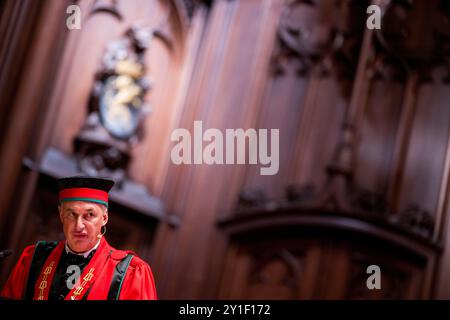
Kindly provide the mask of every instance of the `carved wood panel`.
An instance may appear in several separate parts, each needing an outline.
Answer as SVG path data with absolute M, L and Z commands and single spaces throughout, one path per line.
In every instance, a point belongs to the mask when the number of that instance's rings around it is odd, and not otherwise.
M 256 237 L 251 240 L 247 238 L 242 246 L 237 246 L 230 250 L 230 260 L 226 261 L 220 291 L 220 298 L 229 299 L 312 299 L 317 288 L 321 270 L 321 251 L 319 245 L 314 243 L 307 237 L 300 239 L 291 235 L 283 239 L 280 233 L 279 238 L 264 239 Z
M 74 138 L 85 121 L 97 70 L 108 44 L 120 38 L 134 21 L 157 27 L 162 22 L 161 37 L 156 37 L 143 58 L 155 85 L 146 93 L 145 100 L 153 105 L 153 111 L 143 122 L 144 139 L 131 152 L 128 174 L 166 202 L 169 211 L 181 220 L 180 228 L 146 226 L 121 207 L 113 208 L 110 233 L 114 244 L 123 243 L 147 257 L 155 257 L 154 268 L 161 298 L 271 297 L 276 298 L 428 298 L 433 295 L 434 264 L 442 257 L 441 271 L 435 283 L 440 297 L 450 297 L 447 271 L 450 264 L 450 242 L 444 236 L 449 231 L 448 206 L 450 161 L 449 54 L 449 1 L 383 1 L 382 31 L 372 31 L 365 27 L 368 1 L 312 0 L 211 1 L 79 0 L 83 15 L 83 30 L 60 34 L 64 3 L 45 1 L 33 15 L 46 11 L 30 45 L 21 45 L 19 50 L 7 50 L 8 56 L 17 51 L 21 58 L 11 70 L 20 70 L 20 78 L 10 84 L 1 83 L 2 88 L 17 87 L 17 93 L 8 95 L 0 113 L 12 111 L 3 125 L 0 151 L 1 175 L 0 216 L 3 244 L 19 250 L 37 237 L 60 237 L 48 187 L 27 160 L 38 163 L 46 148 L 52 146 L 71 154 Z M 209 166 L 205 165 L 175 166 L 170 160 L 170 133 L 175 128 L 192 129 L 193 120 L 202 120 L 206 128 L 280 128 L 280 170 L 276 176 L 261 176 L 258 165 Z M 313 235 L 302 232 L 287 235 L 272 228 L 282 219 L 339 226 L 348 231 L 360 226 L 372 235 L 383 235 L 417 253 L 425 261 L 418 261 L 392 247 L 348 234 L 332 242 L 325 231 Z M 219 219 L 252 220 L 254 208 L 264 210 L 261 223 L 270 224 L 264 237 L 230 238 L 216 225 Z M 364 288 L 365 264 L 379 262 L 386 291 L 368 291 Z M 251 211 L 235 217 L 236 208 Z M 355 247 L 351 240 L 361 240 L 361 247 Z M 284 210 L 299 207 L 295 214 Z M 2 278 L 9 266 L 2 266 Z M 12 79 L 17 75 L 11 72 L 6 76 Z M 129 227 L 138 231 L 127 234 Z M 29 50 L 30 58 L 21 56 Z
M 419 299 L 422 295 L 422 289 L 426 268 L 424 260 L 389 244 L 356 235 L 328 230 L 319 230 L 314 234 L 311 229 L 298 229 L 295 233 L 286 228 L 275 240 L 260 233 L 259 238 L 247 234 L 244 241 L 233 241 L 229 250 L 235 253 L 233 257 L 229 254 L 225 267 L 221 290 L 222 298 L 235 299 Z M 367 268 L 373 265 L 380 267 L 380 289 L 369 289 L 367 282 L 373 272 L 368 272 Z M 251 244 L 254 240 L 256 244 Z
M 64 87 L 51 97 L 53 103 L 64 100 L 64 108 L 59 108 L 54 120 L 56 124 L 51 133 L 51 145 L 70 155 L 74 150 L 73 138 L 79 133 L 93 105 L 92 96 L 98 89 L 98 75 L 110 72 L 106 65 L 114 52 L 120 54 L 117 48 L 118 41 L 124 40 L 127 30 L 134 28 L 142 34 L 147 30 L 153 35 L 141 40 L 143 48 L 140 59 L 145 72 L 141 79 L 148 80 L 146 89 L 151 85 L 151 90 L 143 91 L 141 95 L 144 104 L 151 105 L 150 114 L 142 119 L 142 129 L 139 133 L 140 141 L 129 150 L 131 162 L 126 174 L 136 181 L 145 184 L 153 191 L 159 193 L 161 187 L 154 182 L 160 178 L 153 173 L 163 171 L 166 159 L 156 155 L 165 154 L 170 140 L 160 138 L 170 135 L 171 126 L 161 126 L 176 115 L 179 107 L 175 102 L 176 95 L 167 95 L 168 87 L 174 88 L 180 80 L 181 64 L 185 42 L 180 31 L 182 27 L 173 2 L 149 1 L 87 1 L 80 1 L 81 9 L 84 15 L 81 31 L 68 34 L 67 58 L 62 62 L 60 78 L 64 79 Z M 166 141 L 166 143 L 156 143 L 156 141 Z M 110 61 L 109 68 L 114 68 Z M 121 120 L 126 115 L 122 112 Z M 66 65 L 68 70 L 63 69 Z M 116 49 L 112 50 L 114 44 Z
M 418 268 L 401 261 L 396 261 L 394 257 L 385 256 L 383 257 L 378 257 L 372 253 L 362 252 L 353 252 L 350 256 L 350 261 L 351 265 L 348 271 L 349 277 L 346 289 L 343 293 L 343 299 L 419 299 L 421 296 L 420 287 L 424 278 L 423 272 Z M 381 290 L 375 289 L 368 290 L 367 285 L 367 279 L 372 273 L 367 273 L 367 267 L 375 264 L 380 267 L 381 273 L 381 280 L 380 278 Z

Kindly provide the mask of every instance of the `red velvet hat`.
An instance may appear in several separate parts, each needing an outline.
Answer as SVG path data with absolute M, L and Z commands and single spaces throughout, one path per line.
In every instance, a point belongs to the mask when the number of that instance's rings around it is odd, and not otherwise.
M 68 177 L 57 180 L 57 183 L 59 191 L 59 202 L 61 203 L 65 201 L 84 201 L 102 204 L 108 207 L 108 193 L 114 185 L 114 180 L 89 177 L 81 177 L 77 176 L 75 177 Z

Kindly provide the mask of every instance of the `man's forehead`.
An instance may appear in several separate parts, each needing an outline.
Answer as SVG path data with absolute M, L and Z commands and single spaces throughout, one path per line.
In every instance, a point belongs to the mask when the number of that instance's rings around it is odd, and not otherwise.
M 100 204 L 82 201 L 64 201 L 66 202 L 62 202 L 62 209 L 65 210 L 72 210 L 76 211 L 83 210 L 81 211 L 93 210 L 97 210 L 102 209 Z

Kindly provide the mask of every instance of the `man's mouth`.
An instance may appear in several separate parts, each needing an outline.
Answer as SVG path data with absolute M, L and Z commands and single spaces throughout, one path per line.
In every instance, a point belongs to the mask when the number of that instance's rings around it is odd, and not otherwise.
M 87 234 L 73 234 L 73 237 L 77 239 L 82 239 L 87 237 Z

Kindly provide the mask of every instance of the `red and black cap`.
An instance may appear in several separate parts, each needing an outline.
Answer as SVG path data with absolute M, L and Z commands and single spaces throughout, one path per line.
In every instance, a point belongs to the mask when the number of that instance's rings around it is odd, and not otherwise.
M 108 193 L 114 185 L 114 180 L 90 177 L 74 176 L 76 177 L 69 177 L 58 179 L 57 182 L 59 193 L 59 202 L 61 203 L 65 201 L 84 201 L 102 204 L 108 207 Z

